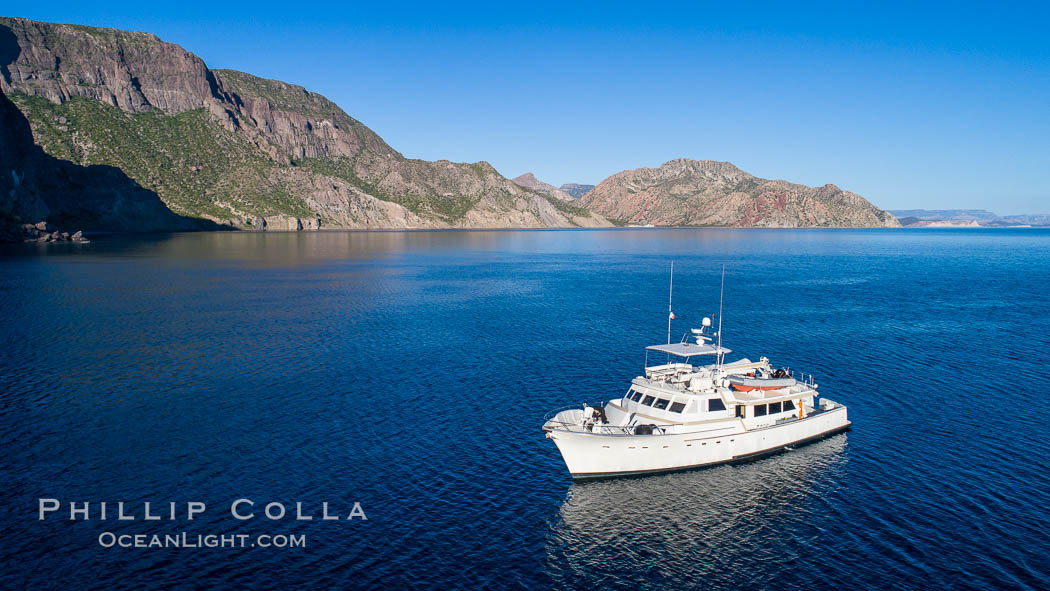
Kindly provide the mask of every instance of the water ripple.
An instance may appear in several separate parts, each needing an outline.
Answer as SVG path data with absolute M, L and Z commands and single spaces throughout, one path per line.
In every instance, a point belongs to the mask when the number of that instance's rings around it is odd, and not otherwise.
M 426 232 L 180 235 L 96 240 L 85 248 L 0 248 L 0 435 L 4 489 L 0 580 L 5 588 L 312 587 L 654 588 L 795 589 L 1050 588 L 1045 552 L 1050 496 L 1050 406 L 1037 401 L 1050 384 L 1043 362 L 1050 346 L 1050 233 L 1043 231 L 848 231 L 621 230 L 594 232 Z M 619 395 L 641 366 L 642 347 L 665 337 L 667 263 L 676 260 L 676 331 L 716 310 L 721 264 L 727 264 L 725 338 L 734 350 L 814 373 L 826 396 L 847 403 L 856 426 L 850 433 L 749 464 L 636 479 L 573 484 L 537 423 L 549 408 Z M 46 495 L 69 500 L 206 501 L 210 511 L 197 521 L 120 523 L 35 520 L 35 500 Z M 102 550 L 95 538 L 105 528 L 132 533 L 306 533 L 305 550 Z M 363 502 L 368 523 L 231 520 L 225 509 L 238 496 L 260 501 Z

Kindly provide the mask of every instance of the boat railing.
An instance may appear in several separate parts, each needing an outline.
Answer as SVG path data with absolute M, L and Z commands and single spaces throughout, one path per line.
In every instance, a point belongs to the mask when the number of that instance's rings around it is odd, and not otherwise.
M 587 410 L 603 406 L 602 402 L 570 405 L 550 411 L 544 415 L 544 427 L 554 429 L 573 432 L 609 435 L 631 436 L 636 435 L 634 424 L 624 425 L 616 425 L 596 422 L 587 414 Z M 579 420 L 571 421 L 555 420 L 558 415 L 566 411 L 580 411 Z M 653 425 L 651 435 L 662 435 L 669 431 L 669 425 Z
M 544 423 L 563 424 L 575 424 L 573 423 L 566 423 L 553 420 L 557 415 L 565 411 L 578 410 L 582 412 L 588 409 L 592 409 L 596 407 L 603 407 L 605 403 L 603 400 L 599 402 L 589 403 L 580 403 L 566 406 L 555 409 L 548 412 L 543 417 Z
M 670 363 L 661 365 L 644 367 L 646 379 L 657 381 L 671 381 L 683 375 L 687 375 L 693 373 L 694 369 L 691 364 L 683 363 Z
M 843 407 L 843 405 L 839 403 L 829 399 L 825 398 L 821 398 L 818 403 L 815 409 L 816 412 L 829 411 L 837 409 Z
M 636 425 L 615 425 L 595 423 L 589 421 L 582 424 L 574 423 L 548 422 L 546 426 L 553 430 L 592 434 L 614 436 L 632 436 L 640 434 L 635 431 Z M 663 435 L 669 432 L 669 426 L 665 425 L 657 425 L 646 435 Z
M 634 426 L 619 426 L 604 424 L 593 423 L 591 424 L 558 426 L 559 428 L 567 431 L 605 435 L 612 435 L 631 436 L 635 435 Z M 655 431 L 651 434 L 662 434 Z
M 793 370 L 789 370 L 789 375 L 793 378 L 797 380 L 799 384 L 813 389 L 817 386 L 813 374 L 807 374 L 800 372 L 796 372 Z

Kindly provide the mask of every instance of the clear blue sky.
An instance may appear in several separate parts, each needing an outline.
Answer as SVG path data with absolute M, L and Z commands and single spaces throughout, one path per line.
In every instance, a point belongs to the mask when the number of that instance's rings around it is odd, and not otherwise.
M 657 165 L 676 157 L 730 161 L 758 176 L 818 185 L 830 182 L 863 195 L 882 208 L 987 208 L 1001 214 L 1050 212 L 1050 2 L 1012 3 L 821 2 L 795 6 L 793 2 L 584 4 L 531 2 L 526 4 L 354 3 L 105 2 L 9 3 L 0 13 L 35 19 L 150 31 L 197 54 L 213 68 L 230 68 L 299 84 L 329 97 L 408 157 L 465 161 L 487 160 L 508 177 L 531 171 L 544 181 L 595 183 L 623 169 Z

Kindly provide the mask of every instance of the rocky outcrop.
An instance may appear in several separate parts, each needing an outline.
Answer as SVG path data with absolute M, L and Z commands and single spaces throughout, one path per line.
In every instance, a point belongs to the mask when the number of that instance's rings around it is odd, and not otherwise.
M 218 108 L 213 107 L 214 115 L 222 121 L 224 113 L 236 127 L 243 121 L 248 124 L 241 131 L 257 141 L 265 141 L 277 147 L 281 157 L 297 160 L 316 158 L 355 157 L 363 151 L 382 159 L 405 160 L 371 130 L 345 113 L 336 105 L 321 95 L 309 92 L 303 87 L 278 81 L 264 79 L 232 70 L 214 70 L 217 83 Z
M 57 25 L 16 18 L 4 18 L 0 22 L 15 38 L 15 47 L 8 42 L 3 44 L 5 54 L 17 52 L 14 60 L 6 60 L 0 87 L 5 93 L 17 90 L 58 103 L 80 96 L 108 103 L 130 113 L 147 111 L 157 108 L 171 114 L 204 107 L 208 99 L 216 96 L 215 80 L 201 59 L 175 45 L 163 43 L 153 34 L 69 25 Z
M 0 243 L 23 242 L 63 242 L 88 243 L 89 241 L 79 230 L 71 234 L 60 230 L 45 221 L 35 223 L 19 224 L 0 224 Z
M 520 186 L 557 198 L 563 201 L 571 201 L 574 199 L 572 195 L 552 185 L 539 181 L 530 171 L 511 180 Z
M 579 198 L 583 196 L 595 187 L 594 185 L 571 183 L 566 183 L 559 188 L 574 198 Z
M 371 130 L 324 97 L 298 86 L 229 70 L 210 70 L 200 58 L 151 34 L 0 18 L 0 89 L 17 107 L 12 115 L 28 123 L 15 139 L 0 134 L 0 176 L 6 200 L 0 212 L 19 219 L 35 219 L 40 215 L 93 229 L 137 230 L 227 227 L 250 229 L 510 227 L 565 227 L 609 224 L 600 216 L 575 207 L 552 203 L 552 196 L 511 182 L 486 163 L 467 164 L 406 159 Z M 126 181 L 82 176 L 60 188 L 40 182 L 24 183 L 22 175 L 28 164 L 16 161 L 27 138 L 44 156 L 76 168 L 126 176 Z M 153 212 L 152 224 L 138 219 Z
M 581 205 L 606 217 L 627 223 L 666 226 L 811 227 L 900 227 L 898 221 L 891 215 L 877 208 L 860 196 L 829 184 L 816 188 L 777 180 L 768 180 L 755 177 L 726 162 L 680 159 L 670 161 L 657 168 L 644 168 L 621 172 L 606 179 L 579 200 Z

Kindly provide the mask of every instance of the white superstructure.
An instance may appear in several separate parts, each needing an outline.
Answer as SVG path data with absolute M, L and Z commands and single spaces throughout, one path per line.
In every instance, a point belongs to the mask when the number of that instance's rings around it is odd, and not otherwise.
M 542 429 L 557 446 L 573 479 L 580 479 L 670 471 L 752 459 L 847 430 L 850 425 L 845 406 L 824 398 L 818 399 L 817 385 L 812 378 L 786 369 L 775 369 L 764 356 L 755 363 L 745 358 L 727 364 L 723 359 L 730 350 L 722 348 L 720 335 L 706 334 L 712 320 L 703 318 L 703 328 L 691 330 L 693 343 L 686 339 L 681 342 L 647 347 L 645 374 L 634 378 L 629 389 L 621 398 L 594 405 L 587 404 L 550 413 Z M 650 357 L 659 357 L 660 365 L 649 365 Z M 704 365 L 697 362 L 706 358 L 715 362 Z M 719 343 L 710 343 L 716 335 Z

